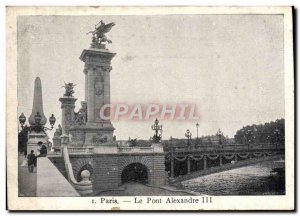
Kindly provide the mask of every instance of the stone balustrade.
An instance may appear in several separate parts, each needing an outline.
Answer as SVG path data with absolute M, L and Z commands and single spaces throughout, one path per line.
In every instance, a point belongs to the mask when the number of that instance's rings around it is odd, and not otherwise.
M 77 154 L 75 155 L 80 154 L 92 154 L 94 149 L 94 147 L 90 146 L 92 147 L 81 147 L 69 146 L 68 148 L 68 152 L 70 155 Z
M 93 193 L 93 187 L 92 183 L 89 178 L 90 178 L 90 174 L 88 170 L 85 170 L 81 172 L 82 181 L 79 182 L 75 179 L 71 162 L 70 161 L 69 154 L 68 150 L 71 149 L 75 151 L 79 149 L 77 148 L 69 148 L 65 146 L 62 150 L 64 160 L 69 182 L 71 183 L 80 195 L 85 196 L 92 195 Z M 91 148 L 80 148 L 83 149 L 87 149 L 89 150 Z
M 154 152 L 154 148 L 152 147 L 131 147 L 119 146 L 118 149 L 118 153 L 126 153 L 124 154 L 129 153 L 127 154 L 136 153 L 150 153 Z

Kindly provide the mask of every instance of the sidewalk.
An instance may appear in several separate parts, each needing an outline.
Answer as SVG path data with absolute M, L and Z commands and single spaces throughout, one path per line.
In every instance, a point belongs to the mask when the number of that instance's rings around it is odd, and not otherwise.
M 22 167 L 21 165 L 25 157 L 23 156 L 25 155 L 19 155 L 18 160 L 18 178 L 19 192 L 19 196 L 22 197 L 35 197 L 36 195 L 36 188 L 37 184 L 36 177 L 37 175 L 36 166 L 33 173 L 29 173 L 28 168 L 28 166 L 24 166 Z

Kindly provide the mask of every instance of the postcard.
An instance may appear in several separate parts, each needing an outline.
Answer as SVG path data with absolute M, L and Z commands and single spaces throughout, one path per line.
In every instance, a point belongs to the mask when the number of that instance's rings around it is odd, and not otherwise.
M 293 7 L 87 7 L 13 7 L 7 7 L 7 114 L 7 190 L 8 210 L 44 210 L 141 211 L 166 210 L 170 211 L 251 210 L 285 210 L 290 211 L 295 209 L 294 94 L 293 25 Z

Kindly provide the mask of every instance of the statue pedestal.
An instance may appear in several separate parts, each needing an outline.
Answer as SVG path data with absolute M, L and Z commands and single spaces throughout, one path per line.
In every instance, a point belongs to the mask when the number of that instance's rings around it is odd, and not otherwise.
M 61 120 L 62 127 L 62 133 L 65 134 L 69 134 L 69 130 L 70 126 L 74 123 L 74 113 L 75 103 L 77 99 L 73 97 L 69 96 L 65 96 L 61 98 L 59 98 L 60 103 L 61 101 L 62 117 L 62 122 Z
M 100 124 L 102 125 L 96 124 L 92 124 L 88 123 L 84 126 L 74 125 L 70 127 L 69 131 L 72 137 L 71 143 L 77 145 L 82 146 L 84 145 L 89 146 L 93 145 L 91 146 L 105 145 L 110 143 L 110 141 L 113 141 L 113 133 L 114 129 L 110 123 L 106 124 Z

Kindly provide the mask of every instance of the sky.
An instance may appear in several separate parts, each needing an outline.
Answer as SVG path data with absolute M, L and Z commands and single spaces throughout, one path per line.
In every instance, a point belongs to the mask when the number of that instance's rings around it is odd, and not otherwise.
M 85 34 L 94 28 L 95 24 L 102 20 L 106 23 L 112 22 L 116 24 L 106 36 L 113 41 L 106 47 L 117 54 L 112 61 L 111 82 L 111 102 L 140 103 L 147 103 L 156 102 L 162 104 L 187 102 L 196 105 L 201 117 L 199 121 L 199 136 L 216 134 L 219 127 L 228 137 L 233 137 L 236 131 L 246 125 L 264 123 L 284 117 L 284 80 L 283 19 L 282 15 L 167 15 L 133 16 L 22 16 L 18 17 L 18 116 L 22 111 L 28 118 L 31 113 L 33 96 L 34 80 L 37 76 L 41 77 L 43 92 L 44 113 L 48 118 L 53 112 L 57 119 L 57 125 L 61 119 L 61 112 L 59 98 L 64 94 L 64 82 L 72 82 L 76 84 L 74 97 L 78 98 L 75 111 L 80 108 L 80 101 L 84 100 L 84 77 L 83 70 L 84 64 L 79 58 L 83 49 L 89 48 L 91 36 Z M 153 134 L 151 127 L 154 119 L 140 122 L 120 120 L 112 120 L 117 139 L 126 139 L 130 138 L 149 139 Z M 186 129 L 190 129 L 194 138 L 196 134 L 196 121 L 165 121 L 160 122 L 163 126 L 163 138 L 167 140 L 170 136 L 180 138 L 184 137 Z

